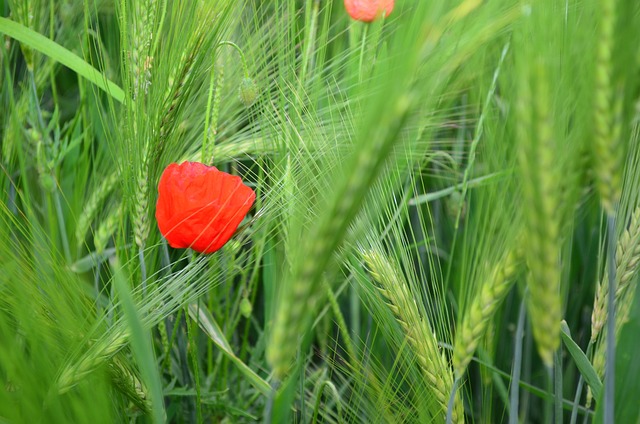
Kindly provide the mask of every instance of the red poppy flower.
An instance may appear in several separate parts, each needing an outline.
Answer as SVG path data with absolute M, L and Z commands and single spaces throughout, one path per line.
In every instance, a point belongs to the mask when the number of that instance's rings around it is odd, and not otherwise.
M 221 248 L 230 238 L 255 201 L 255 192 L 244 184 L 239 176 L 234 176 L 197 162 L 184 162 L 180 164 L 171 163 L 164 171 L 159 181 L 159 193 L 156 209 L 156 217 L 160 231 L 173 248 L 191 248 L 202 253 L 212 253 Z
M 387 18 L 392 11 L 394 6 L 394 0 L 344 0 L 345 8 L 352 19 L 370 23 L 372 21 L 384 13 Z

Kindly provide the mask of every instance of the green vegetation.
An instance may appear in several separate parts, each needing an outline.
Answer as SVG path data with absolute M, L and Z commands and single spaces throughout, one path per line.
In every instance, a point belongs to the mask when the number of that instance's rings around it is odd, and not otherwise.
M 635 354 L 640 348 L 640 291 L 636 290 L 640 261 L 640 4 L 634 0 L 397 0 L 390 17 L 366 23 L 351 20 L 341 0 L 120 0 L 0 0 L 0 423 L 220 422 L 323 423 L 532 422 L 639 422 L 640 370 Z M 256 193 L 255 205 L 232 239 L 211 256 L 169 247 L 155 221 L 158 179 L 168 163 L 197 160 L 241 177 Z

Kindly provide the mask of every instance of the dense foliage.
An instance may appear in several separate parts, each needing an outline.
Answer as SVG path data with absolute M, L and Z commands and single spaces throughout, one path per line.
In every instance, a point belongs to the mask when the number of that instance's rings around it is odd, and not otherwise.
M 45 422 L 410 422 L 637 422 L 640 412 L 640 366 L 634 355 L 640 348 L 640 293 L 637 289 L 640 253 L 640 4 L 636 0 L 400 0 L 370 23 L 356 20 L 359 2 L 336 0 L 120 0 L 0 0 L 0 423 Z M 159 179 L 168 164 L 197 161 L 238 177 L 255 192 L 255 203 L 228 243 L 211 255 L 170 247 L 155 222 Z M 225 228 L 224 214 L 210 218 L 217 228 Z

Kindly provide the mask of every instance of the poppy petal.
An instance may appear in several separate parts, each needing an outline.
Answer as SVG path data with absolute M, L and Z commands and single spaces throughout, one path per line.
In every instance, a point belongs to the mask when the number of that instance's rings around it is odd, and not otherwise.
M 181 164 L 169 164 L 160 178 L 156 217 L 159 229 L 173 248 L 190 248 L 203 253 L 211 253 L 221 248 L 231 237 L 252 206 L 255 200 L 255 194 L 252 189 L 243 184 L 240 177 L 231 175 L 197 162 L 185 162 Z
M 383 13 L 387 18 L 394 8 L 394 0 L 344 0 L 345 9 L 352 19 L 366 22 L 370 22 L 376 19 L 380 15 Z

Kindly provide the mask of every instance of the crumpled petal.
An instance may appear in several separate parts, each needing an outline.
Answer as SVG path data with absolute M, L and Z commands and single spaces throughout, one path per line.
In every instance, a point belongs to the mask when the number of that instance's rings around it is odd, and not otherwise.
M 197 162 L 185 162 L 181 164 L 170 164 L 162 174 L 159 184 L 159 194 L 156 209 L 156 217 L 159 229 L 170 245 L 175 248 L 191 248 L 202 253 L 211 253 L 220 249 L 231 237 L 252 206 L 255 200 L 255 191 L 243 184 L 240 177 L 231 175 Z

